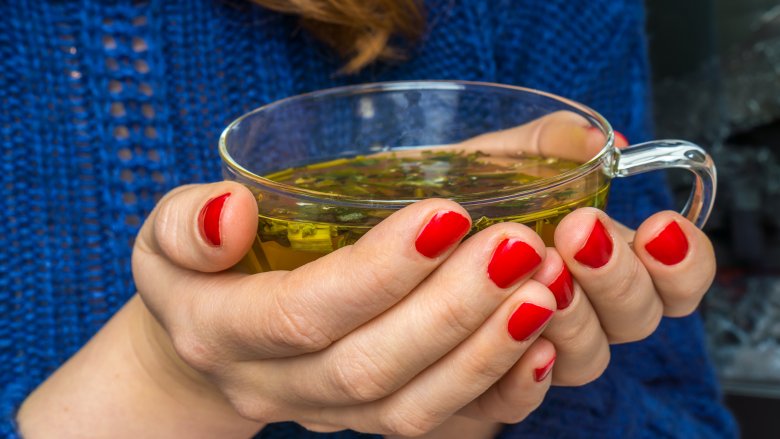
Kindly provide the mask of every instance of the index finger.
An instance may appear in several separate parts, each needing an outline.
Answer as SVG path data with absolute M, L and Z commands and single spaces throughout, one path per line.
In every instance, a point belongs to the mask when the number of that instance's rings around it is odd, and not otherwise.
M 593 128 L 587 119 L 576 113 L 569 111 L 558 111 L 519 126 L 503 130 L 488 133 L 466 140 L 456 146 L 470 152 L 479 151 L 495 156 L 516 157 L 527 155 L 535 155 L 545 157 L 553 157 L 583 163 L 594 157 L 604 146 L 606 142 L 606 137 L 600 130 Z

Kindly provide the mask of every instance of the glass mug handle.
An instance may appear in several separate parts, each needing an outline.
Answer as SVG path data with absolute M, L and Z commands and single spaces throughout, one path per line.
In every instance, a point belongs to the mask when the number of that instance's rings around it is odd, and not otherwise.
M 631 146 L 619 151 L 619 158 L 615 177 L 625 177 L 650 171 L 674 168 L 686 169 L 694 174 L 695 178 L 691 194 L 681 213 L 698 227 L 702 228 L 706 222 L 713 207 L 716 190 L 717 180 L 716 169 L 711 157 L 700 147 L 690 142 L 679 140 L 657 140 Z

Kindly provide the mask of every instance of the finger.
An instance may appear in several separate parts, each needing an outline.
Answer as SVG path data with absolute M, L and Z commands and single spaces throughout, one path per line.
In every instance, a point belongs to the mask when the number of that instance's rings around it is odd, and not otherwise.
M 294 355 L 320 350 L 361 324 L 384 311 L 402 298 L 444 260 L 469 229 L 470 223 L 465 211 L 455 203 L 444 200 L 427 200 L 403 209 L 373 228 L 354 245 L 346 247 L 291 272 L 275 271 L 250 276 L 237 273 L 201 274 L 173 265 L 152 249 L 146 257 L 134 257 L 137 267 L 134 271 L 144 280 L 139 287 L 145 302 L 171 335 L 177 353 L 197 370 L 208 371 L 230 360 L 245 360 Z M 223 246 L 230 245 L 225 236 Z M 197 209 L 190 209 L 196 216 Z
M 215 272 L 224 270 L 236 264 L 250 248 L 257 230 L 257 203 L 249 190 L 236 182 L 221 182 L 212 184 L 192 185 L 177 188 L 162 198 L 143 225 L 135 244 L 135 250 L 143 255 L 158 255 L 183 268 L 204 272 Z
M 244 278 L 239 286 L 230 290 L 216 289 L 208 298 L 204 297 L 199 301 L 198 314 L 206 326 L 213 326 L 220 335 L 223 345 L 230 348 L 233 358 L 246 360 L 293 355 L 321 350 L 365 322 L 380 314 L 400 300 L 444 260 L 470 228 L 470 222 L 464 209 L 451 201 L 431 199 L 416 203 L 395 213 L 370 230 L 354 245 L 345 247 L 290 272 L 273 271 Z
M 457 414 L 480 420 L 491 420 L 509 424 L 517 423 L 523 420 L 540 405 L 551 384 L 551 372 L 557 368 L 556 349 L 553 344 L 544 337 L 540 337 L 532 344 L 519 360 L 502 378 L 476 399 L 460 410 Z
M 554 157 L 583 162 L 588 160 L 604 147 L 606 138 L 595 131 L 590 129 L 591 125 L 585 118 L 573 112 L 567 111 L 558 111 L 514 128 L 488 133 L 470 139 L 458 145 L 467 151 L 481 151 L 493 155 L 512 157 L 531 155 Z
M 272 295 L 277 306 L 270 321 L 283 327 L 302 328 L 318 328 L 319 333 L 316 337 L 321 343 L 310 346 L 311 350 L 318 350 L 382 313 L 402 299 L 446 259 L 470 228 L 470 221 L 467 212 L 457 204 L 447 200 L 429 199 L 403 208 L 371 229 L 353 245 L 345 247 L 288 273 L 267 293 Z M 291 349 L 292 354 L 300 349 Z M 278 315 L 278 321 L 272 319 Z
M 615 343 L 634 341 L 644 338 L 655 330 L 663 313 L 663 303 L 656 292 L 648 272 L 606 214 L 594 208 L 582 208 L 570 214 L 562 220 L 555 232 L 555 244 L 566 265 L 589 299 L 610 342 Z
M 470 152 L 480 151 L 495 157 L 518 157 L 530 155 L 561 158 L 583 163 L 589 160 L 605 147 L 608 137 L 599 129 L 592 126 L 588 120 L 576 113 L 569 111 L 558 111 L 513 128 L 486 133 L 457 144 L 441 148 Z M 394 154 L 401 156 L 407 154 L 412 155 L 417 153 L 413 150 L 395 151 Z M 616 132 L 616 146 L 627 145 L 622 135 L 618 137 Z
M 389 311 L 354 331 L 322 354 L 322 361 L 303 361 L 286 368 L 289 376 L 278 381 L 293 387 L 301 387 L 297 392 L 306 395 L 307 400 L 322 401 L 337 401 L 344 404 L 377 400 L 393 392 L 466 339 L 488 319 L 508 296 L 526 279 L 531 276 L 544 257 L 544 243 L 529 227 L 514 223 L 502 223 L 481 231 L 462 244 L 448 259 L 404 300 Z M 316 388 L 292 380 L 294 376 L 319 377 L 314 381 L 331 384 Z
M 553 377 L 553 384 L 561 386 L 580 386 L 588 383 L 601 376 L 610 361 L 610 352 L 607 337 L 602 328 L 598 318 L 586 295 L 582 291 L 578 283 L 574 282 L 561 257 L 554 248 L 549 248 L 543 264 L 534 276 L 534 280 L 546 285 L 556 297 L 558 310 L 542 336 L 554 344 L 557 355 L 556 365 Z
M 486 391 L 510 369 L 534 342 L 554 313 L 555 300 L 547 288 L 535 281 L 527 281 L 513 293 L 477 331 L 445 356 L 417 376 L 405 386 L 388 397 L 375 402 L 346 409 L 324 409 L 322 414 L 328 416 L 338 416 L 343 419 L 345 425 L 354 425 L 364 431 L 415 436 L 431 430 Z M 375 423 L 374 419 L 380 419 L 380 425 Z
M 132 261 L 134 280 L 144 304 L 171 336 L 178 353 L 184 352 L 197 363 L 207 363 L 198 359 L 197 352 L 212 352 L 203 345 L 207 342 L 199 335 L 199 331 L 212 332 L 213 324 L 192 320 L 199 316 L 195 306 L 209 301 L 196 301 L 200 297 L 218 296 L 209 294 L 218 285 L 228 291 L 235 291 L 240 284 L 235 273 L 212 273 L 231 267 L 246 253 L 254 238 L 257 226 L 257 207 L 255 199 L 247 189 L 235 182 L 221 182 L 216 184 L 183 186 L 173 190 L 160 201 L 143 225 L 133 250 Z
M 647 219 L 636 232 L 634 243 L 635 252 L 649 273 L 664 304 L 664 314 L 673 317 L 685 316 L 693 312 L 712 283 L 716 269 L 715 256 L 711 242 L 703 232 L 677 212 L 665 211 L 656 214 Z
M 587 162 L 604 149 L 608 141 L 608 135 L 579 114 L 569 111 L 557 111 L 517 127 L 486 133 L 457 144 L 439 147 L 440 149 L 469 152 L 484 152 L 490 157 L 481 157 L 481 161 L 502 162 L 501 157 L 507 157 L 512 160 L 511 164 L 517 166 L 523 164 L 516 159 L 527 155 L 559 158 L 581 163 Z M 559 174 L 561 169 L 532 161 L 517 170 L 539 177 L 551 177 Z M 614 131 L 614 145 L 619 148 L 626 148 L 630 144 L 621 133 Z M 420 152 L 413 150 L 393 151 L 396 156 L 415 155 Z

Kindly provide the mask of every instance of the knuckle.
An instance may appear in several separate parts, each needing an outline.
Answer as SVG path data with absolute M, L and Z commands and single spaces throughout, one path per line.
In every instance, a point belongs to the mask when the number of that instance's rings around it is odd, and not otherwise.
M 312 432 L 323 433 L 330 433 L 340 431 L 345 429 L 344 427 L 334 426 L 334 425 L 303 421 L 297 423 L 307 430 Z
M 596 380 L 602 376 L 607 367 L 607 362 L 600 362 L 598 363 L 591 363 L 587 366 L 582 368 L 573 376 L 566 380 L 566 385 L 578 387 L 588 384 Z
M 641 278 L 644 267 L 641 263 L 638 258 L 632 256 L 628 259 L 630 260 L 626 275 L 622 276 L 619 276 L 612 290 L 613 294 L 611 301 L 617 306 L 621 306 L 632 301 L 636 291 L 638 282 Z
M 377 254 L 380 252 L 360 252 L 359 259 L 357 259 L 365 262 L 365 267 L 371 267 L 361 271 L 354 271 L 355 277 L 354 281 L 365 291 L 370 291 L 371 295 L 380 299 L 389 299 L 393 302 L 407 292 L 407 288 L 403 287 L 406 283 L 396 265 L 388 264 L 386 258 Z M 353 246 L 352 251 L 357 251 Z
M 229 401 L 235 412 L 243 418 L 253 421 L 266 423 L 277 422 L 281 419 L 273 405 L 264 400 L 244 395 L 242 396 L 235 396 L 229 397 Z
M 539 396 L 534 401 L 520 407 L 514 406 L 494 416 L 494 420 L 500 423 L 507 424 L 514 424 L 522 422 L 528 415 L 539 407 L 543 400 L 543 396 Z
M 630 326 L 619 331 L 610 331 L 609 338 L 612 343 L 628 343 L 642 340 L 652 335 L 658 327 L 663 317 L 663 305 L 659 303 L 652 306 L 650 310 L 646 310 L 642 312 L 640 317 L 633 321 Z
M 525 412 L 521 415 L 517 413 L 513 412 L 504 413 L 494 416 L 492 420 L 504 424 L 516 424 L 521 422 L 528 416 Z
M 436 304 L 436 312 L 439 318 L 446 322 L 448 329 L 448 333 L 452 335 L 458 335 L 460 336 L 470 334 L 476 330 L 479 323 L 475 318 L 479 313 L 468 310 L 462 305 L 453 303 L 448 299 Z
M 382 430 L 389 434 L 398 435 L 408 437 L 417 437 L 425 434 L 431 431 L 443 422 L 437 419 L 433 416 L 425 414 L 423 410 L 396 410 L 386 411 L 380 420 Z
M 333 378 L 334 386 L 337 392 L 352 401 L 364 403 L 378 400 L 390 394 L 394 388 L 394 383 L 372 357 L 362 353 L 357 357 L 342 356 L 343 360 L 338 362 L 333 369 Z
M 482 413 L 487 415 L 490 420 L 503 423 L 517 423 L 522 421 L 532 412 L 542 404 L 547 391 L 519 391 L 517 388 L 509 386 L 508 382 L 501 382 L 496 388 L 498 395 L 498 402 L 497 406 L 491 409 L 484 404 L 484 397 L 477 400 Z
M 597 360 L 590 363 L 588 367 L 584 368 L 584 372 L 577 381 L 578 385 L 584 385 L 592 382 L 596 380 L 603 375 L 607 368 L 610 360 L 609 354 L 605 355 L 606 356 L 601 356 L 601 360 Z
M 171 335 L 171 338 L 174 350 L 184 363 L 198 371 L 208 373 L 213 372 L 220 364 L 220 355 L 207 343 L 200 337 L 191 332 L 182 333 L 175 330 Z
M 513 364 L 504 364 L 504 362 L 498 361 L 493 357 L 480 355 L 474 355 L 469 358 L 469 361 L 464 364 L 463 371 L 467 377 L 481 377 L 485 378 L 491 382 L 495 382 L 505 375 L 507 371 Z
M 599 355 L 594 358 L 590 358 L 588 362 L 580 367 L 569 369 L 564 373 L 557 374 L 556 379 L 559 385 L 577 387 L 591 383 L 601 377 L 606 370 L 610 361 L 610 357 L 608 347 L 605 355 Z
M 676 303 L 672 306 L 667 306 L 665 310 L 665 315 L 676 318 L 689 316 L 696 311 L 700 303 L 701 299 L 697 298 L 698 299 L 692 299 L 685 302 L 679 303 L 681 302 Z
M 595 320 L 595 314 L 589 313 L 588 317 L 593 316 L 592 322 L 593 326 L 589 326 L 589 320 L 583 319 L 579 321 L 571 321 L 561 325 L 555 324 L 550 327 L 549 337 L 557 347 L 569 350 L 577 350 L 581 348 L 584 343 L 588 341 L 593 334 L 592 328 L 595 327 L 601 330 L 598 321 Z
M 326 333 L 302 314 L 289 310 L 290 306 L 286 305 L 282 302 L 277 300 L 278 305 L 274 314 L 275 318 L 269 319 L 269 325 L 268 332 L 271 344 L 298 352 L 314 352 L 322 350 L 329 346 L 333 341 Z
M 680 308 L 686 311 L 685 315 L 692 313 L 696 308 L 705 294 L 709 291 L 714 279 L 716 271 L 715 267 L 708 266 L 703 273 L 693 278 L 693 285 L 687 287 L 683 284 L 673 294 L 664 294 L 665 302 L 673 302 L 669 305 L 674 305 L 675 308 Z
M 646 320 L 644 324 L 640 325 L 640 329 L 637 334 L 639 340 L 644 339 L 652 335 L 656 330 L 659 326 L 663 317 L 663 305 L 659 303 L 658 305 L 653 307 L 653 311 L 646 313 Z
M 257 408 L 258 405 L 252 401 L 246 398 L 241 398 L 239 399 L 231 399 L 230 401 L 233 408 L 239 416 L 245 419 L 254 420 L 261 418 L 261 414 Z

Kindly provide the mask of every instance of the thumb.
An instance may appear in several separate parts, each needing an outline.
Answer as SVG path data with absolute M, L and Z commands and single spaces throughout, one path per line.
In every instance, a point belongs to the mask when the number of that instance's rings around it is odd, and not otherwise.
M 220 182 L 212 184 L 190 185 L 176 188 L 164 196 L 144 223 L 136 243 L 136 250 L 162 256 L 181 267 L 202 272 L 215 272 L 225 270 L 236 264 L 247 252 L 255 239 L 257 228 L 257 204 L 251 192 L 243 186 L 234 182 Z

